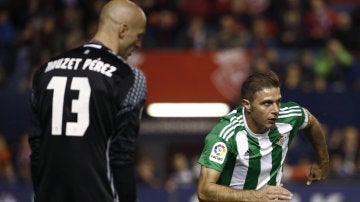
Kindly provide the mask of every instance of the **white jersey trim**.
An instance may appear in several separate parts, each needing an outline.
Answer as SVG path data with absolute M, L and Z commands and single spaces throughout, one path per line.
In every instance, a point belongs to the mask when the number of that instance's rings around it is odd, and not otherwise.
M 303 123 L 300 127 L 300 129 L 304 129 L 308 124 L 309 120 L 309 116 L 307 112 L 303 107 L 302 109 L 305 116 L 305 118 Z

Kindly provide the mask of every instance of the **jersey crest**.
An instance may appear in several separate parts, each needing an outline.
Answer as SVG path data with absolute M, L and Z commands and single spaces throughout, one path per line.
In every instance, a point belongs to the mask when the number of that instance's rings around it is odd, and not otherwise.
M 280 134 L 276 143 L 278 145 L 282 147 L 286 142 L 286 141 L 288 138 L 289 137 L 281 134 Z

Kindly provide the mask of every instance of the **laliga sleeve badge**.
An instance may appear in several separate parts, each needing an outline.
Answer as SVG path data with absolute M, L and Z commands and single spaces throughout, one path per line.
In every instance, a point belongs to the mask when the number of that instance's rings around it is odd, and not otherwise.
M 209 159 L 211 161 L 221 164 L 223 164 L 224 161 L 227 153 L 227 148 L 225 143 L 221 142 L 216 142 L 218 143 L 215 143 L 210 154 Z

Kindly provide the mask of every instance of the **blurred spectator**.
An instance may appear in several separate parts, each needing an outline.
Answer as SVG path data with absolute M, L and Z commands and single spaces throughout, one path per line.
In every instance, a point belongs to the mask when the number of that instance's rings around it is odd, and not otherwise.
M 198 179 L 200 175 L 201 166 L 198 162 L 199 156 L 197 153 L 195 156 L 194 154 L 191 158 L 191 169 L 193 173 L 193 179 L 195 183 Z
M 290 62 L 285 68 L 284 85 L 285 88 L 289 90 L 300 90 L 302 86 L 301 87 L 302 77 L 302 73 L 301 68 L 299 64 L 294 62 Z
M 3 173 L 1 177 L 3 181 L 5 181 L 7 183 L 12 184 L 17 182 L 17 176 L 15 172 L 14 167 L 12 163 L 8 163 L 4 165 L 3 169 Z
M 280 58 L 280 54 L 277 48 L 273 47 L 269 47 L 265 52 L 265 58 L 267 59 L 269 66 L 271 69 L 273 71 L 278 74 L 280 78 L 282 77 L 283 73 L 284 63 L 288 62 L 283 60 L 285 59 L 284 58 Z
M 76 47 L 84 43 L 85 39 L 85 33 L 83 32 L 85 23 L 85 17 L 84 10 L 76 6 L 72 5 L 66 5 L 62 10 L 60 15 L 59 18 L 59 22 L 61 26 L 56 28 L 57 29 L 62 32 L 62 45 L 61 50 L 68 50 Z
M 315 71 L 316 75 L 323 78 L 328 81 L 331 86 L 332 90 L 337 91 L 344 91 L 346 87 L 345 84 L 346 75 L 349 69 L 351 68 L 353 59 L 350 53 L 343 45 L 339 40 L 335 39 L 331 39 L 327 41 L 325 46 L 320 54 L 316 57 L 315 66 Z
M 69 50 L 77 47 L 84 43 L 85 43 L 83 31 L 79 29 L 74 29 L 66 33 L 63 46 L 64 45 L 63 49 L 65 50 Z
M 300 30 L 302 30 L 304 16 L 303 15 L 303 8 L 300 0 L 285 0 L 281 1 L 280 9 L 277 10 L 278 16 L 278 21 L 277 21 L 279 28 L 278 40 L 281 47 L 301 47 L 303 43 L 303 36 Z
M 56 0 L 52 2 L 50 1 L 50 5 L 43 1 L 42 2 L 41 7 L 40 5 L 40 1 L 38 0 L 28 0 L 26 1 L 9 1 L 9 5 L 11 8 L 12 14 L 13 12 L 12 17 L 14 18 L 15 24 L 21 28 L 25 27 L 27 23 L 29 23 L 30 19 L 32 19 L 39 15 L 43 12 L 48 11 L 55 11 L 50 9 L 55 7 L 51 4 L 56 2 Z
M 276 35 L 277 29 L 274 23 L 271 19 L 268 19 L 263 16 L 258 16 L 253 19 L 251 26 L 251 36 L 246 46 L 248 48 L 253 52 L 253 55 L 265 55 L 267 49 L 271 47 L 275 47 L 276 45 L 276 41 L 274 37 Z
M 47 49 L 52 51 L 52 53 L 59 52 L 63 47 L 62 48 L 63 42 L 63 37 L 62 33 L 58 29 L 57 24 L 59 23 L 58 20 L 55 15 L 45 15 L 41 20 L 39 29 L 37 31 L 37 38 L 39 38 L 39 42 L 35 42 L 40 44 L 35 46 L 39 46 L 39 49 Z M 34 55 L 35 58 L 38 55 Z
M 266 72 L 270 70 L 271 70 L 271 68 L 269 64 L 269 62 L 265 56 L 256 56 L 252 58 L 252 67 L 251 71 L 254 73 L 259 72 Z
M 336 27 L 337 23 L 337 16 L 334 10 L 332 10 L 324 0 L 309 0 L 310 8 L 305 13 L 304 21 L 305 25 L 304 29 L 307 43 L 306 44 L 311 47 L 316 47 L 323 46 L 328 38 L 331 37 L 332 31 Z
M 355 28 L 355 26 L 353 29 L 353 24 L 351 15 L 349 13 L 345 12 L 341 12 L 337 14 L 338 23 L 336 27 L 334 28 L 332 36 L 337 39 L 343 44 L 345 48 L 351 51 L 356 49 L 356 38 L 359 38 L 359 35 L 356 35 Z
M 30 158 L 31 151 L 30 146 L 28 142 L 28 134 L 26 130 L 25 132 L 21 134 L 19 140 L 16 145 L 15 149 L 14 158 L 15 171 L 17 174 L 18 179 L 24 182 L 31 182 Z
M 356 171 L 356 169 L 360 169 L 357 167 L 360 156 L 359 137 L 359 132 L 357 128 L 351 125 L 350 126 L 346 126 L 343 130 L 344 130 L 344 143 L 343 141 L 344 158 L 345 162 L 344 163 L 347 169 L 346 169 L 350 176 L 351 175 L 355 175 Z
M 166 183 L 166 188 L 170 191 L 172 191 L 178 188 L 178 187 L 187 186 L 193 185 L 194 181 L 194 176 L 192 171 L 189 166 L 189 162 L 187 156 L 180 152 L 179 153 L 175 153 L 172 157 L 172 170 L 170 174 L 170 176 L 167 182 Z
M 156 11 L 152 12 L 148 17 L 148 23 L 147 38 L 144 42 L 144 47 L 170 48 L 174 47 L 175 43 L 175 37 L 179 27 L 179 21 L 177 13 L 171 10 L 167 9 L 162 9 L 164 10 Z
M 301 68 L 302 74 L 302 90 L 305 92 L 310 92 L 314 90 L 314 86 L 315 72 L 314 73 L 315 58 L 314 53 L 310 50 L 312 49 L 305 48 L 303 49 L 301 49 L 298 53 L 298 62 Z
M 230 9 L 230 13 L 238 23 L 245 27 L 247 29 L 249 29 L 251 24 L 252 18 L 252 17 L 249 13 L 248 9 L 247 2 L 246 0 L 232 0 L 231 2 Z
M 13 53 L 14 51 L 13 44 L 12 40 L 14 39 L 16 34 L 14 25 L 13 24 L 10 19 L 10 15 L 8 10 L 6 9 L 8 8 L 0 8 L 0 89 L 4 88 L 6 82 L 8 77 L 11 73 L 13 69 L 12 67 L 14 58 Z
M 12 42 L 15 37 L 16 31 L 14 26 L 12 22 L 11 23 L 10 14 L 8 8 L 2 7 L 0 7 L 0 74 L 4 74 L 3 78 L 0 75 L 0 85 L 5 82 L 5 77 L 7 73 L 11 70 L 10 65 L 12 65 L 11 63 L 12 57 L 10 49 L 13 44 L 13 42 Z
M 0 135 L 0 167 L 1 167 L 5 164 L 10 161 L 11 157 L 10 148 L 9 150 L 8 144 L 3 134 L 1 132 Z M 0 173 L 2 173 L 1 171 Z
M 203 50 L 207 48 L 208 38 L 210 37 L 211 33 L 210 29 L 206 23 L 205 19 L 202 17 L 192 17 L 189 21 L 181 31 L 177 37 L 176 43 L 176 47 L 188 49 L 201 50 Z
M 316 93 L 323 93 L 327 91 L 329 87 L 328 88 L 328 83 L 326 79 L 326 78 L 316 75 L 315 75 L 313 83 L 314 85 L 314 89 Z
M 346 169 L 344 165 L 344 160 L 343 155 L 342 155 L 339 153 L 334 153 L 330 155 L 330 162 L 329 174 L 329 178 L 337 179 L 346 177 L 347 173 Z
M 10 149 L 4 135 L 0 134 L 0 180 L 4 182 L 11 183 L 15 182 L 16 180 L 13 164 L 12 166 L 12 157 Z
M 60 14 L 60 22 L 62 22 L 58 25 L 61 25 L 60 30 L 67 32 L 76 29 L 81 29 L 84 22 L 84 10 L 77 6 L 76 5 L 68 4 L 63 7 Z M 59 28 L 60 27 L 56 28 L 59 29 Z
M 329 147 L 330 159 L 332 167 L 330 169 L 332 177 L 354 177 L 360 170 L 359 166 L 358 168 L 360 157 L 359 136 L 359 132 L 357 128 L 351 125 L 339 129 L 334 130 L 330 137 L 329 142 Z
M 20 34 L 19 43 L 16 52 L 14 56 L 14 64 L 12 72 L 9 76 L 9 80 L 6 84 L 7 88 L 15 92 L 23 93 L 23 83 L 27 81 L 30 70 L 33 62 L 36 58 L 35 56 L 38 52 L 38 35 L 37 29 L 38 31 L 38 26 L 37 21 L 30 21 Z
M 152 188 L 158 188 L 162 185 L 159 177 L 157 177 L 156 172 L 155 163 L 153 159 L 151 157 L 144 155 L 139 159 L 136 168 L 136 172 L 137 176 L 138 184 L 144 186 L 148 186 Z
M 219 19 L 218 23 L 218 31 L 212 36 L 211 37 L 208 45 L 210 49 L 227 49 L 240 47 L 244 47 L 244 46 L 247 42 L 248 37 L 247 34 L 247 30 L 243 29 L 246 28 L 239 25 L 236 21 L 232 15 L 224 15 Z
M 282 80 L 284 76 L 284 65 L 286 62 L 283 57 L 281 59 L 277 48 L 272 47 L 268 47 L 270 48 L 265 49 L 263 54 L 254 54 L 251 59 L 252 65 L 252 71 L 255 72 L 265 72 L 269 70 L 276 72 L 277 74 L 280 78 Z
M 256 0 L 258 1 L 250 0 L 245 0 L 246 6 L 247 4 L 247 9 L 250 14 L 255 16 L 259 14 L 264 12 L 269 7 L 271 0 Z

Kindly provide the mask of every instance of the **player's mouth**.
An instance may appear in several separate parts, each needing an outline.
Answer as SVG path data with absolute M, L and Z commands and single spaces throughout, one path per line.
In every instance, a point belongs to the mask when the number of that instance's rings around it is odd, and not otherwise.
M 271 124 L 275 124 L 277 119 L 278 118 L 270 118 L 268 119 Z

